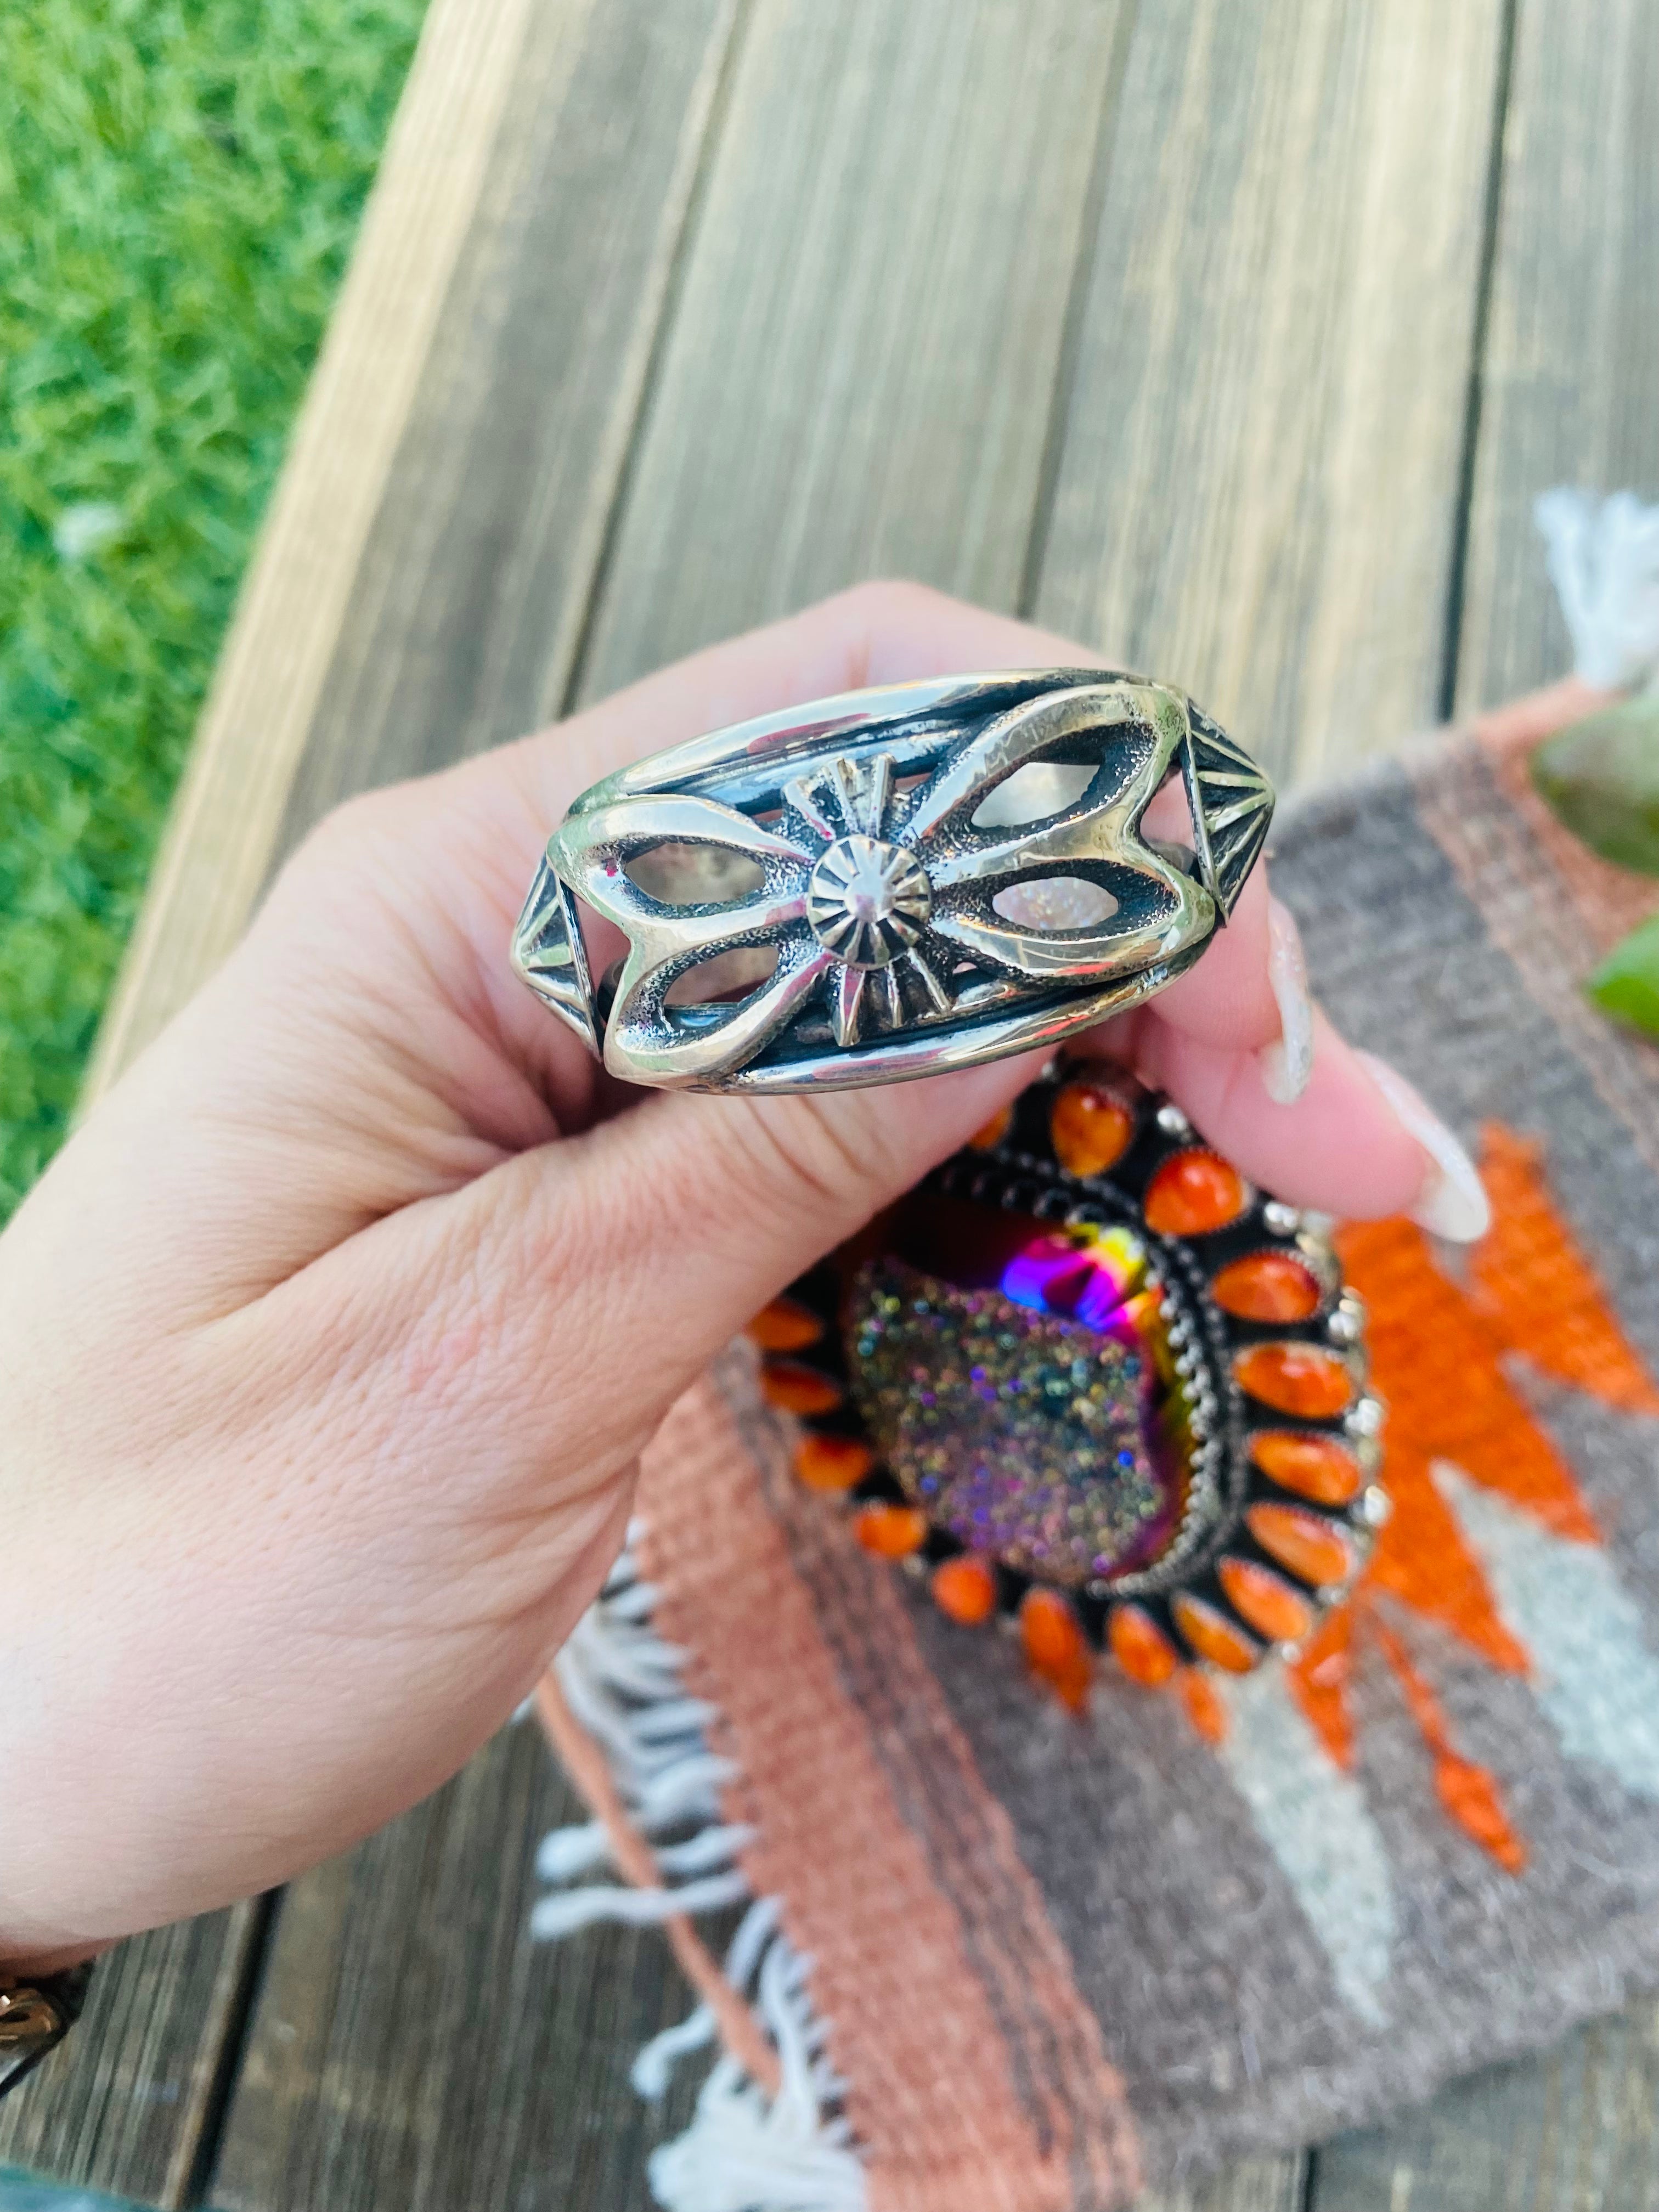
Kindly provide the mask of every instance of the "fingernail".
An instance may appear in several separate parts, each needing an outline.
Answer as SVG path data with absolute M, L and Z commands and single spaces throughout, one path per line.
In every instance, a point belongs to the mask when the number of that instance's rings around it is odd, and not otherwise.
M 1313 1068 L 1315 1044 L 1314 1016 L 1299 930 L 1292 915 L 1275 896 L 1268 900 L 1268 979 L 1281 1018 L 1281 1037 L 1260 1049 L 1258 1059 L 1264 1089 L 1274 1102 L 1285 1106 L 1295 1103 L 1306 1090 Z
M 1491 1206 L 1474 1162 L 1453 1133 L 1437 1117 L 1413 1086 L 1390 1065 L 1368 1052 L 1358 1054 L 1402 1126 L 1426 1156 L 1426 1174 L 1417 1200 L 1409 1211 L 1411 1218 L 1431 1233 L 1455 1243 L 1474 1243 L 1485 1234 L 1491 1225 Z

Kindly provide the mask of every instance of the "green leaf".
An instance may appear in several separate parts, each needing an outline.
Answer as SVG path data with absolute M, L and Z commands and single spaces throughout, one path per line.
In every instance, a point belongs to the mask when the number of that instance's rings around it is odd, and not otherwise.
M 1586 986 L 1587 996 L 1603 1011 L 1651 1036 L 1659 1037 L 1659 914 L 1642 924 L 1617 945 L 1589 978 Z
M 1659 876 L 1659 696 L 1641 694 L 1592 714 L 1545 742 L 1533 755 L 1531 768 L 1534 787 L 1566 828 L 1602 857 L 1647 874 Z

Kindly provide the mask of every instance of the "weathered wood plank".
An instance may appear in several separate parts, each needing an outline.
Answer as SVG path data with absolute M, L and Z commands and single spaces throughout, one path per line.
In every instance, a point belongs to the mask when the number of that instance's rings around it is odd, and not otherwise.
M 1607 0 L 1589 16 L 1571 0 L 1518 0 L 1484 352 L 1455 683 L 1460 712 L 1498 702 L 1565 672 L 1571 652 L 1531 519 L 1536 494 L 1559 481 L 1659 495 L 1659 289 L 1654 283 L 1653 239 L 1659 231 L 1659 173 L 1651 155 L 1659 115 L 1659 43 L 1651 0 Z M 1312 2202 L 1317 2212 L 1632 2212 L 1659 2206 L 1659 2015 L 1650 2002 L 1579 2032 L 1548 2058 L 1480 2074 L 1390 2126 L 1342 2139 L 1318 2154 Z
M 904 573 L 1005 608 L 1017 600 L 1042 465 L 1047 421 L 1116 41 L 1118 7 L 1096 0 L 760 1 L 750 21 L 582 676 L 589 698 L 687 650 L 872 574 Z
M 1571 653 L 1530 516 L 1536 494 L 1560 482 L 1659 495 L 1659 292 L 1653 244 L 1659 233 L 1659 32 L 1651 0 L 1603 0 L 1589 10 L 1574 0 L 1520 0 L 1484 363 L 1457 685 L 1460 710 L 1495 703 L 1567 672 Z
M 1310 2160 L 1305 2154 L 1291 2154 L 1278 2158 L 1263 2157 L 1240 2161 L 1225 2171 L 1164 2191 L 1146 2193 L 1137 2203 L 1135 2212 L 1303 2212 Z
M 476 2170 L 477 2110 L 490 2111 L 501 2201 L 516 2203 L 528 2175 L 545 2202 L 643 2202 L 643 2132 L 653 2124 L 627 2085 L 627 2063 L 641 2039 L 687 2002 L 657 1942 L 598 1933 L 548 1960 L 525 1943 L 526 1820 L 501 1790 L 495 1753 L 441 1796 L 356 1856 L 293 1887 L 284 1907 L 214 2191 L 228 2208 L 334 2203 L 494 2203 L 493 2185 Z M 567 645 L 550 639 L 548 565 L 568 536 L 569 492 L 552 468 L 526 484 L 526 452 L 563 457 L 592 435 L 534 356 L 537 269 L 573 222 L 569 181 L 544 167 L 514 200 L 517 217 L 466 289 L 459 279 L 424 389 L 404 440 L 411 461 L 383 506 L 289 809 L 290 830 L 346 788 L 413 769 L 523 726 L 556 702 Z M 492 2020 L 468 2022 L 447 2062 L 435 2058 L 424 2004 L 410 2004 L 405 1950 L 416 1934 L 432 1989 L 495 1987 L 501 2001 Z M 1035 488 L 1049 357 L 1027 393 L 1037 425 L 1003 556 L 1006 576 L 1016 574 Z M 498 1972 L 484 1974 L 456 1901 L 481 1893 L 500 1900 Z M 792 21 L 804 94 L 818 84 L 817 20 L 797 13 Z M 432 1822 L 443 1824 L 449 1884 L 417 1895 L 409 1885 L 432 1854 Z M 767 611 L 738 586 L 705 614 L 722 631 Z M 478 311 L 457 311 L 465 289 L 498 306 L 499 359 L 478 342 Z M 886 350 L 891 295 L 860 325 L 865 349 Z M 611 128 L 620 99 L 616 84 L 586 88 L 598 127 Z M 871 505 L 884 474 L 879 459 L 841 513 Z M 521 532 L 516 560 L 490 559 L 489 533 Z M 1000 71 L 1015 16 L 999 10 L 1000 49 L 981 58 Z M 1086 149 L 1073 164 L 1073 231 L 1087 175 Z M 803 423 L 817 404 L 810 383 L 792 395 Z M 789 26 L 757 24 L 763 50 Z M 338 1950 L 338 1969 L 319 1973 L 319 1954 Z M 541 1788 L 556 1788 L 538 1750 Z
M 566 1 L 533 18 L 499 123 L 478 203 L 374 525 L 352 580 L 336 650 L 290 793 L 279 848 L 349 793 L 442 764 L 551 720 L 562 705 L 738 10 L 736 0 L 678 0 L 675 7 Z
M 709 0 L 703 46 L 677 46 L 690 11 L 663 10 L 629 49 L 611 11 L 568 5 L 517 27 L 464 228 L 423 299 L 416 360 L 356 539 L 300 623 L 304 725 L 276 726 L 252 676 L 240 696 L 270 774 L 245 821 L 235 818 L 248 761 L 228 720 L 170 868 L 109 1049 L 145 1033 L 234 936 L 276 848 L 334 796 L 506 735 L 552 708 L 576 675 L 588 696 L 678 651 L 874 569 L 906 569 L 1006 606 L 1034 574 L 1042 617 L 1185 680 L 1286 763 L 1316 765 L 1352 724 L 1364 744 L 1387 742 L 1429 714 L 1438 671 L 1498 27 L 1496 0 L 1443 17 L 1421 0 L 1385 0 L 1370 14 L 1290 5 L 1141 11 L 1108 168 L 1097 173 L 1097 135 L 1120 64 L 1115 13 L 1076 4 L 883 7 L 757 0 L 731 78 L 729 106 L 613 540 L 605 532 L 732 20 Z M 525 1943 L 529 1842 L 567 1806 L 535 1740 L 514 1735 L 398 1827 L 289 1893 L 212 2195 L 229 2212 L 308 2206 L 644 2203 L 643 2154 L 654 2127 L 625 2083 L 633 2051 L 684 2005 L 655 1939 L 596 1935 L 548 1955 Z M 626 231 L 632 275 L 611 283 L 615 237 L 568 234 L 608 159 L 619 173 L 656 161 L 656 221 Z M 1147 2212 L 1293 2212 L 1305 2168 L 1290 2158 L 1147 2201 Z M 1027 544 L 1042 495 L 1048 389 L 1075 353 L 1043 558 Z M 695 64 L 672 131 L 632 75 L 634 54 Z M 1071 269 L 1099 186 L 1101 214 L 1087 301 L 1066 344 Z M 267 599 L 246 651 L 269 687 L 281 638 Z M 155 2196 L 160 2185 L 98 2168 L 100 2185 Z M 287 550 L 295 592 L 313 550 L 301 532 Z M 583 613 L 596 571 L 605 585 L 585 656 Z
M 645 2212 L 645 2153 L 659 2124 L 675 2131 L 687 2124 L 692 2083 L 682 2081 L 658 2116 L 628 2086 L 628 2069 L 641 2044 L 693 2005 L 655 1931 L 595 1931 L 550 1948 L 527 1941 L 534 1843 L 547 1828 L 586 1814 L 557 1772 L 534 1725 L 510 1726 L 449 1786 L 355 1852 L 289 1889 L 209 2202 L 224 2212 L 270 2212 L 270 2208 L 396 2208 L 396 2212 L 521 2212 L 527 2207 L 603 2206 L 606 2212 Z
M 1659 2010 L 1651 2002 L 1578 2032 L 1547 2060 L 1491 2070 L 1455 2086 L 1425 2109 L 1385 2129 L 1344 2137 L 1316 2154 L 1314 2212 L 1655 2212 L 1659 2206 Z
M 533 0 L 434 0 L 331 325 L 240 602 L 118 985 L 102 1027 L 88 1088 L 93 1096 L 156 1031 L 236 941 L 259 888 L 321 689 L 336 651 L 349 592 L 426 362 L 449 281 L 478 202 L 498 120 L 517 73 Z
M 900 202 L 914 205 L 908 247 L 845 332 L 836 371 L 866 414 L 857 466 L 847 439 L 823 494 L 840 535 L 836 562 L 796 577 L 800 598 L 859 573 L 896 463 L 933 421 L 957 447 L 977 441 L 946 404 L 953 380 L 1006 429 L 975 485 L 962 487 L 937 436 L 930 453 L 941 484 L 926 511 L 929 573 L 972 583 L 952 562 L 969 527 L 996 546 L 996 597 L 1014 592 L 1040 477 L 1042 432 L 1110 48 L 1094 48 L 1094 93 L 1074 90 L 1079 52 L 1103 27 L 1100 10 L 1048 0 L 1036 61 L 1064 79 L 1073 144 L 1059 166 L 1016 7 L 988 8 L 961 57 L 962 20 L 945 7 L 836 10 L 762 5 L 749 24 L 727 120 L 681 290 L 696 301 L 710 252 L 752 271 L 757 307 L 787 292 L 797 228 L 810 226 L 818 183 L 809 161 L 782 159 L 799 131 L 842 182 L 833 240 L 799 296 L 811 316 L 834 268 L 886 271 L 882 239 Z M 628 2085 L 627 2065 L 643 2038 L 689 2005 L 659 1942 L 599 1931 L 546 1958 L 526 1941 L 528 1824 L 489 1761 L 349 1861 L 293 1886 L 279 1921 L 213 2196 L 233 2212 L 273 2212 L 286 2206 L 520 2203 L 644 2203 L 643 2148 L 684 2114 L 647 2112 Z M 403 448 L 418 457 L 386 498 L 290 802 L 288 836 L 341 792 L 505 734 L 555 703 L 564 647 L 550 652 L 546 598 L 516 582 L 545 557 L 561 519 L 557 491 L 526 494 L 523 451 L 569 449 L 568 399 L 520 362 L 479 361 L 478 316 L 456 308 L 467 289 L 458 276 L 429 375 Z M 890 363 L 895 321 L 959 159 L 964 119 L 990 121 L 1021 70 L 1021 161 L 1041 173 L 1040 191 L 1018 175 L 976 201 L 957 246 L 957 277 L 992 215 L 1005 270 L 998 314 L 934 333 L 911 386 Z M 679 601 L 686 635 L 665 633 L 656 571 L 622 532 L 605 601 L 617 626 L 588 668 L 609 658 L 607 676 L 769 613 L 774 569 L 758 512 L 746 566 L 703 557 L 680 563 L 702 599 Z M 754 481 L 763 507 L 797 442 L 826 434 L 817 321 L 792 341 L 712 357 L 721 379 L 748 378 L 728 420 L 732 458 L 744 452 L 759 409 L 776 422 L 781 459 Z M 568 184 L 543 170 L 477 290 L 499 307 L 504 354 L 536 337 L 513 313 L 514 295 L 571 220 Z M 468 2013 L 447 2089 L 422 1991 L 478 1987 L 481 1949 L 460 1901 L 498 1899 L 495 2017 Z M 898 69 L 880 121 L 905 158 L 866 169 L 872 143 L 860 103 Z M 1044 315 L 1042 347 L 1013 346 L 1022 375 L 1008 379 L 1008 315 Z M 1044 245 L 1035 299 L 1020 269 L 1022 226 L 1035 220 Z M 675 434 L 696 447 L 708 434 L 701 386 Z M 496 559 L 488 533 L 522 527 L 530 552 Z M 927 125 L 944 66 L 957 131 Z M 483 2177 L 469 2166 L 488 2110 L 495 2162 Z M 447 1871 L 414 1887 L 439 1822 Z M 652 416 L 659 425 L 678 401 L 672 357 Z M 470 569 L 493 560 L 487 599 Z M 780 214 L 781 163 L 796 204 Z M 614 117 L 616 86 L 591 95 Z M 867 412 L 872 388 L 890 422 Z
M 102 1029 L 84 1095 L 94 1097 L 136 1053 L 234 941 L 262 879 L 319 688 L 337 640 L 345 597 L 434 327 L 448 276 L 477 202 L 498 112 L 514 79 L 529 0 L 434 0 L 331 325 L 222 662 L 123 975 Z M 241 2002 L 260 1908 L 250 1905 L 138 1938 L 101 1966 L 83 2027 L 0 2112 L 0 2160 L 147 2203 L 181 2204 L 204 2144 Z
M 490 580 L 497 597 L 531 596 L 520 636 L 558 661 L 580 621 L 732 15 L 733 0 L 692 0 L 672 11 L 599 6 L 597 0 L 434 0 L 348 276 L 246 586 L 88 1089 L 93 1096 L 141 1047 L 235 941 L 295 811 L 294 782 L 304 757 L 318 806 L 350 783 L 353 729 L 374 738 L 362 687 L 380 647 L 406 672 L 430 606 L 419 595 L 440 550 L 410 525 L 410 484 L 438 460 L 430 444 L 435 389 L 454 410 L 494 410 L 518 470 L 524 494 L 514 511 L 495 477 L 429 503 L 455 577 L 478 573 L 480 532 L 496 532 L 503 555 Z M 101 1969 L 85 2027 L 0 2114 L 0 2159 L 144 2202 L 181 2203 L 210 2120 L 244 1988 L 257 1907 L 145 1936 Z M 472 742 L 507 733 L 543 712 L 539 676 L 505 671 L 534 701 L 509 707 Z M 543 218 L 561 209 L 581 250 L 560 257 L 521 213 L 527 198 Z M 394 683 L 378 704 L 404 720 L 418 748 L 382 774 L 419 766 L 420 716 Z M 534 280 L 492 300 L 509 236 Z M 402 588 L 390 639 L 362 610 Z M 468 732 L 453 682 L 429 709 Z
M 21 2167 L 125 2198 L 171 2208 L 185 2204 L 220 2096 L 242 2002 L 261 1908 L 251 1904 L 137 1939 L 101 1963 L 81 2027 L 0 2109 L 0 2166 Z
M 1437 714 L 1503 17 L 1502 0 L 1380 0 L 1371 8 L 1333 8 L 1322 0 L 1182 0 L 1139 12 L 1117 114 L 1035 605 L 1044 622 L 1188 688 L 1288 781 L 1397 741 Z
M 268 518 L 94 1061 L 94 1093 L 191 993 L 235 941 L 283 845 L 338 796 L 516 733 L 556 709 L 574 652 L 738 0 L 690 0 L 671 10 L 584 0 L 434 0 L 348 276 Z

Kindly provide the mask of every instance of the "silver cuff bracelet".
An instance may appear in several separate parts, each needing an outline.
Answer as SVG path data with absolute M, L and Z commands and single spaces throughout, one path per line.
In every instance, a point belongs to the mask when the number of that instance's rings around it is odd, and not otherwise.
M 619 1078 L 641 1085 L 718 1091 L 807 1091 L 908 1079 L 1053 1043 L 1159 991 L 1191 965 L 1231 909 L 1267 834 L 1274 794 L 1259 766 L 1178 690 L 1101 670 L 1048 670 L 945 678 L 848 693 L 721 730 L 642 760 L 583 793 L 552 837 L 514 934 L 514 963 L 526 983 Z M 1155 793 L 1178 771 L 1193 824 L 1191 848 L 1142 836 L 1142 817 Z M 594 986 L 578 903 L 620 931 L 628 948 Z

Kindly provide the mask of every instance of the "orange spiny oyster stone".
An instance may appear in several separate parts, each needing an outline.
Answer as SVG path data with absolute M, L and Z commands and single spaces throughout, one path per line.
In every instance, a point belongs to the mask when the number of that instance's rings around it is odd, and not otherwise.
M 1276 1574 L 1254 1561 L 1226 1555 L 1218 1563 L 1218 1578 L 1231 1603 L 1252 1628 L 1272 1642 L 1298 1643 L 1314 1626 L 1314 1609 L 1307 1599 Z
M 1351 1503 L 1363 1487 L 1364 1477 L 1357 1459 L 1344 1445 L 1330 1437 L 1286 1431 L 1258 1431 L 1250 1437 L 1249 1454 L 1257 1468 L 1279 1486 L 1322 1504 L 1343 1505 Z
M 1019 1620 L 1025 1652 L 1031 1663 L 1043 1671 L 1068 1664 L 1079 1653 L 1087 1650 L 1080 1623 L 1072 1607 L 1061 1595 L 1038 1584 L 1027 1591 L 1020 1607 Z
M 1080 1079 L 1066 1083 L 1056 1094 L 1051 1110 L 1050 1137 L 1057 1160 L 1066 1171 L 1080 1177 L 1103 1174 L 1121 1158 L 1133 1133 L 1134 1117 L 1119 1094 L 1103 1085 Z
M 996 1589 L 994 1573 L 984 1560 L 972 1554 L 964 1554 L 945 1560 L 935 1567 L 931 1581 L 932 1595 L 941 1611 L 950 1619 L 963 1626 L 980 1626 L 992 1617 L 996 1607 Z
M 1346 1532 L 1322 1516 L 1304 1508 L 1263 1501 L 1248 1508 L 1245 1517 L 1251 1534 L 1276 1560 L 1305 1582 L 1322 1587 L 1341 1583 L 1351 1573 L 1354 1562 L 1354 1547 Z
M 834 1410 L 842 1402 L 842 1388 L 835 1379 L 804 1364 L 787 1359 L 773 1358 L 763 1363 L 761 1378 L 762 1392 L 769 1403 L 799 1416 L 821 1415 Z
M 921 1548 L 928 1530 L 926 1517 L 918 1509 L 883 1502 L 873 1502 L 860 1508 L 854 1519 L 854 1533 L 860 1544 L 877 1556 L 890 1559 L 902 1559 Z
M 1306 1262 L 1288 1252 L 1266 1250 L 1241 1256 L 1220 1268 L 1211 1283 L 1211 1294 L 1224 1311 L 1240 1318 L 1265 1322 L 1292 1322 L 1309 1319 L 1318 1311 L 1322 1296 L 1320 1283 Z
M 1004 1106 L 969 1139 L 969 1148 L 979 1151 L 991 1151 L 1005 1139 L 1012 1125 L 1013 1114 L 1012 1106 Z
M 802 1350 L 818 1341 L 825 1332 L 823 1320 L 799 1301 L 781 1296 L 757 1314 L 748 1325 L 748 1335 L 764 1352 L 791 1352 Z
M 1144 1198 L 1144 1214 L 1149 1226 L 1159 1234 L 1188 1237 L 1218 1230 L 1238 1218 L 1249 1201 L 1243 1178 L 1231 1164 L 1211 1151 L 1194 1148 L 1176 1153 L 1161 1165 L 1152 1178 Z
M 802 1438 L 796 1449 L 794 1466 L 799 1479 L 809 1487 L 825 1492 L 843 1492 L 852 1489 L 870 1473 L 874 1460 L 869 1447 L 854 1437 L 810 1435 Z
M 1026 1657 L 1034 1672 L 1048 1683 L 1073 1711 L 1080 1711 L 1085 1703 L 1092 1670 L 1092 1658 L 1080 1624 L 1070 1604 L 1059 1593 L 1039 1585 L 1029 1589 L 1020 1606 L 1019 1624 Z
M 1346 1410 L 1354 1395 L 1353 1382 L 1343 1357 L 1318 1346 L 1297 1342 L 1269 1342 L 1249 1346 L 1237 1354 L 1233 1362 L 1236 1378 L 1245 1393 L 1276 1411 L 1312 1419 L 1332 1417 Z
M 1171 1611 L 1180 1632 L 1194 1652 L 1226 1672 L 1243 1674 L 1253 1670 L 1261 1655 L 1256 1644 L 1214 1607 L 1185 1591 L 1176 1593 L 1170 1601 Z
M 1113 1606 L 1107 1624 L 1108 1644 L 1118 1665 L 1131 1680 L 1146 1687 L 1156 1687 L 1168 1681 L 1176 1671 L 1179 1657 L 1170 1641 L 1144 1607 L 1128 1601 Z

